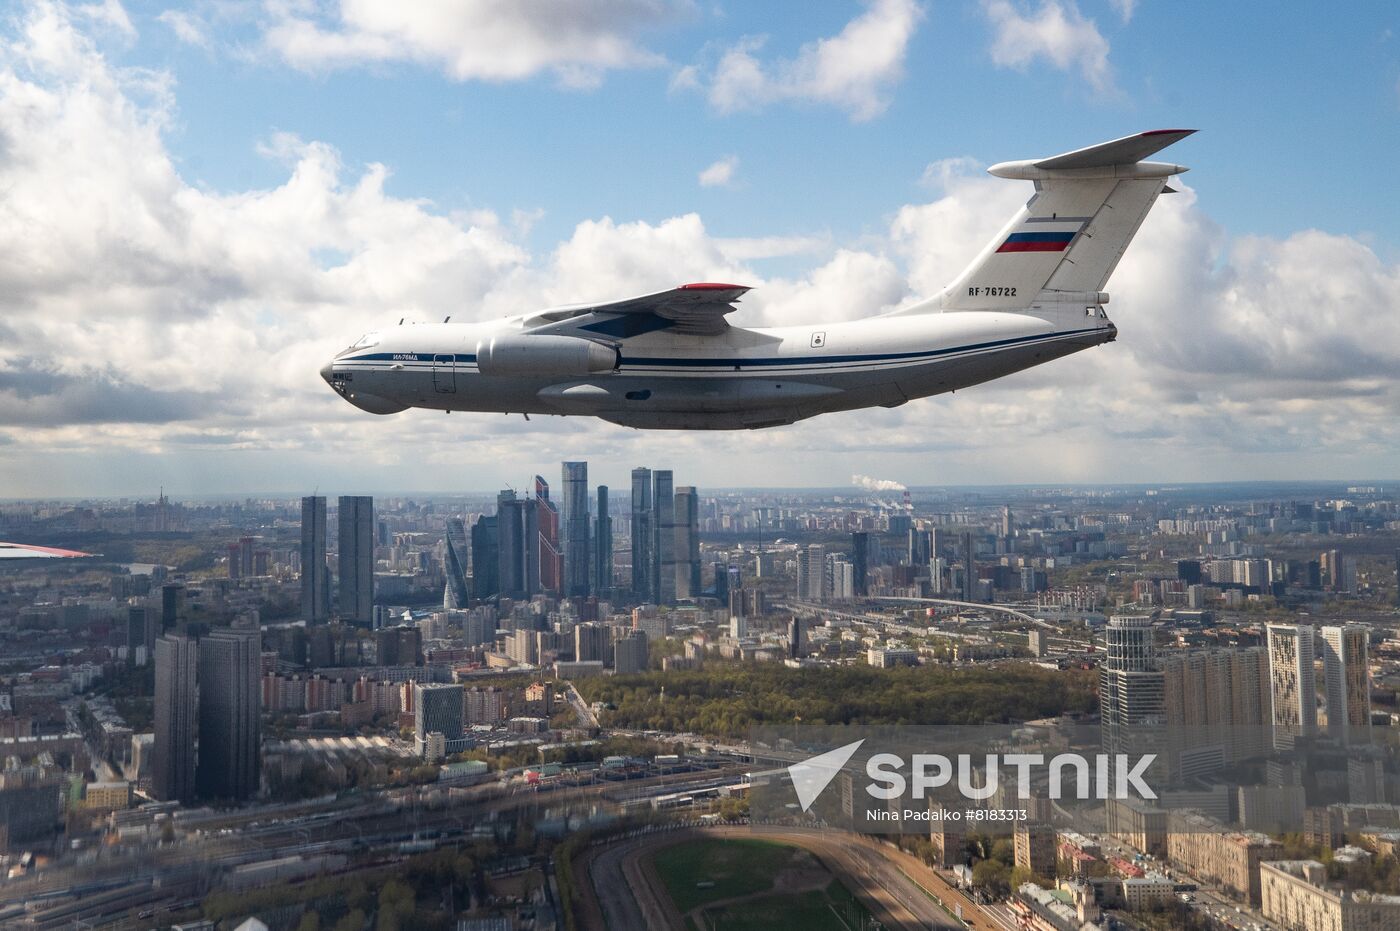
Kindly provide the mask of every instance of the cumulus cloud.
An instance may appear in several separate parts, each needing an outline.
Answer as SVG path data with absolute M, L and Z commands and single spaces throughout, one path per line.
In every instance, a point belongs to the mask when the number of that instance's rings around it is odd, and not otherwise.
M 703 169 L 698 175 L 698 182 L 703 187 L 728 187 L 733 183 L 739 160 L 736 156 L 731 155 L 718 160 Z
M 836 482 L 873 471 L 924 481 L 1170 480 L 1391 473 L 1400 461 L 1400 267 L 1357 238 L 1307 229 L 1279 237 L 1232 238 L 1213 221 L 1189 188 L 1160 200 L 1109 285 L 1118 342 L 952 396 L 834 416 L 756 434 L 643 433 L 582 419 L 408 413 L 371 418 L 336 399 L 315 374 L 327 357 L 360 333 L 398 320 L 480 319 L 549 305 L 657 290 L 688 280 L 731 280 L 755 286 L 732 320 L 750 326 L 851 320 L 934 293 L 956 274 L 1032 191 L 1029 184 L 990 179 L 966 158 L 935 162 L 926 172 L 928 199 L 895 210 L 886 228 L 852 245 L 821 236 L 715 237 L 696 213 L 650 222 L 605 217 L 580 221 L 566 239 L 533 255 L 521 242 L 528 218 L 502 219 L 488 210 L 454 214 L 386 191 L 387 166 L 346 164 L 333 145 L 284 133 L 263 141 L 263 152 L 286 168 L 274 187 L 219 192 L 193 186 L 177 170 L 161 135 L 174 121 L 174 87 L 160 75 L 114 67 L 83 30 L 121 27 L 40 3 L 0 40 L 0 190 L 0 461 L 0 485 L 12 494 L 137 488 L 159 476 L 207 491 L 217 476 L 228 488 L 349 487 L 489 487 L 531 462 L 590 457 L 602 475 L 643 462 L 680 468 L 698 484 Z M 811 255 L 810 269 L 785 278 L 760 275 L 748 262 L 774 255 Z
M 454 3 L 384 3 L 371 0 L 335 0 L 327 13 L 320 6 L 278 1 L 269 3 L 269 19 L 263 37 L 266 48 L 296 68 L 315 71 L 368 64 L 407 61 L 438 68 L 454 80 L 510 81 L 550 71 L 566 86 L 595 86 L 607 70 L 658 65 L 663 59 L 638 44 L 638 32 L 676 19 L 689 9 L 684 0 L 575 0 L 564 5 L 546 0 L 466 0 Z
M 1110 92 L 1114 90 L 1112 70 L 1108 60 L 1110 47 L 1092 19 L 1085 19 L 1072 0 L 1041 0 L 1034 12 L 1012 0 L 983 0 L 983 9 L 994 30 L 991 58 L 997 66 L 1023 69 L 1042 59 L 1061 71 L 1078 70 L 1087 83 L 1097 92 Z
M 672 79 L 672 88 L 704 87 L 711 104 L 722 113 L 756 109 L 779 101 L 804 101 L 833 105 L 847 112 L 854 121 L 870 120 L 887 109 L 894 86 L 901 80 L 908 45 L 923 15 L 915 0 L 870 0 L 866 11 L 849 22 L 839 34 L 804 45 L 793 58 L 766 62 L 759 57 L 767 40 L 763 37 L 745 37 L 722 54 L 712 71 L 703 73 L 693 66 L 677 73 Z

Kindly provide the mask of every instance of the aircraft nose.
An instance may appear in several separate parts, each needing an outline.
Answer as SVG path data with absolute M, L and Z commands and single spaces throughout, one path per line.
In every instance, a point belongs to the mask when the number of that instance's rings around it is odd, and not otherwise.
M 319 374 L 328 385 L 332 385 L 332 378 L 334 361 L 332 360 L 323 365 L 319 371 Z

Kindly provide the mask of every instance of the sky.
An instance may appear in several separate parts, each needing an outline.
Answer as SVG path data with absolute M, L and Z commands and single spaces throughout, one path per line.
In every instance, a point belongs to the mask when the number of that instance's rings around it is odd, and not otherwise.
M 560 459 L 589 459 L 594 480 L 622 485 L 633 465 L 675 469 L 678 485 L 845 486 L 857 475 L 912 485 L 1396 478 L 1400 469 L 1400 231 L 1394 152 L 1400 151 L 1400 8 L 1381 2 L 1322 7 L 1123 0 L 776 0 L 471 0 L 407 3 L 366 0 L 211 0 L 21 4 L 0 7 L 0 497 L 282 492 L 481 491 L 556 475 Z M 466 321 L 716 279 L 753 285 L 731 323 L 755 326 L 858 319 L 941 289 L 1030 195 L 1030 184 L 990 178 L 982 169 L 996 161 L 1047 156 L 1144 129 L 1199 128 L 1161 157 L 1192 167 L 1154 209 L 1108 286 L 1118 342 L 956 394 L 747 433 L 640 432 L 589 419 L 410 412 L 379 419 L 344 404 L 316 375 L 321 363 L 361 333 L 407 319 Z

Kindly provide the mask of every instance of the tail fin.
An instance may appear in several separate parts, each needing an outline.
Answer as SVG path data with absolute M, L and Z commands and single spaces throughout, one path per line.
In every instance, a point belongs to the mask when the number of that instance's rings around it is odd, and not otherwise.
M 1086 292 L 1097 292 L 1103 287 L 1169 177 L 1188 170 L 1175 164 L 1147 162 L 1141 160 L 1190 134 L 1195 130 L 1158 130 L 1130 136 L 1045 159 L 1001 163 L 988 170 L 998 177 L 1035 181 L 1036 194 L 941 295 L 914 310 L 1017 310 L 1047 299 L 1041 292 L 1074 292 L 1076 302 Z

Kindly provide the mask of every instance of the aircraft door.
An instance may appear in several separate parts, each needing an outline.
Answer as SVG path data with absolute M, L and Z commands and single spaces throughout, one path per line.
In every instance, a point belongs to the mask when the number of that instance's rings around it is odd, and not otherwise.
M 435 392 L 447 394 L 456 392 L 455 375 L 455 354 L 438 354 L 433 357 L 432 381 Z

